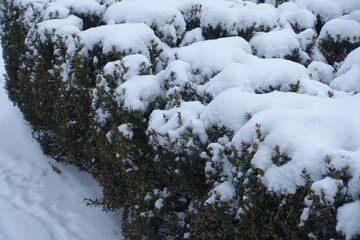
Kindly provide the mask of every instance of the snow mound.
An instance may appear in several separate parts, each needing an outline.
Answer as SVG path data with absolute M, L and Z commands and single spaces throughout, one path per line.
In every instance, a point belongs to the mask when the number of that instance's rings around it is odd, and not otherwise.
M 329 85 L 331 82 L 335 77 L 334 71 L 335 72 L 334 68 L 330 65 L 323 63 L 324 62 L 313 61 L 308 67 L 308 69 L 311 73 L 311 79 L 317 80 L 325 84 Z
M 282 4 L 281 4 L 278 9 L 280 13 L 279 18 L 279 25 L 284 28 L 288 28 L 293 29 L 298 31 L 302 31 L 302 30 L 314 28 L 314 27 L 316 23 L 316 16 L 306 9 L 301 9 L 297 7 L 294 3 L 286 2 Z
M 240 37 L 231 37 L 227 38 L 224 38 L 213 40 L 204 41 L 192 44 L 188 46 L 173 49 L 172 52 L 173 56 L 177 59 L 185 61 L 191 64 L 192 68 L 195 72 L 199 72 L 203 77 L 209 78 L 215 75 L 223 70 L 227 66 L 233 63 L 237 62 L 241 62 L 248 57 L 248 53 L 252 53 L 249 43 Z
M 257 56 L 265 58 L 283 58 L 289 56 L 293 54 L 300 49 L 300 44 L 296 34 L 292 30 L 286 29 L 281 30 L 276 30 L 266 33 L 258 33 L 251 39 L 250 44 L 253 48 Z
M 201 19 L 201 24 L 200 24 L 203 29 L 207 27 L 217 28 L 218 27 L 226 31 L 228 36 L 234 36 L 239 34 L 239 32 L 244 32 L 252 28 L 257 29 L 271 29 L 277 26 L 277 21 L 278 15 L 276 10 L 274 6 L 269 4 L 257 4 L 249 2 L 240 3 L 232 7 L 210 7 L 202 14 Z
M 314 15 L 319 16 L 321 17 L 322 21 L 326 22 L 332 19 L 337 18 L 356 9 L 360 9 L 360 2 L 356 0 L 340 0 L 342 1 L 334 0 L 319 0 L 315 1 L 311 0 L 296 0 L 295 3 L 299 7 L 307 9 L 314 13 Z
M 52 36 L 52 39 L 54 39 L 54 36 L 70 36 L 74 34 L 79 34 L 81 31 L 83 26 L 83 22 L 80 18 L 73 15 L 71 15 L 67 17 L 62 19 L 57 19 L 47 20 L 42 22 L 38 24 L 38 28 L 37 31 L 40 35 L 40 38 L 45 42 L 47 37 L 46 35 Z
M 360 202 L 358 199 L 357 201 L 343 205 L 338 209 L 338 213 L 337 218 L 338 222 L 336 228 L 338 231 L 342 231 L 346 236 L 346 240 L 349 240 L 358 235 L 360 235 L 360 218 L 358 212 L 360 212 Z
M 237 88 L 244 92 L 255 93 L 265 93 L 268 91 L 280 90 L 285 91 L 290 91 L 290 84 L 295 84 L 300 83 L 309 79 L 309 72 L 304 66 L 284 59 L 261 59 L 253 56 L 249 56 L 242 62 L 236 63 L 229 65 L 221 72 L 204 85 L 199 87 L 199 90 L 203 90 L 212 95 L 215 96 L 228 89 L 233 88 Z M 315 81 L 314 84 L 318 84 Z
M 355 125 L 359 118 L 360 112 L 355 109 L 360 100 L 359 96 L 335 99 L 329 98 L 321 98 L 312 96 L 278 92 L 262 95 L 257 95 L 245 93 L 238 89 L 230 89 L 220 94 L 206 107 L 201 116 L 206 125 L 224 126 L 234 131 L 235 135 L 232 141 L 232 145 L 240 147 L 242 142 L 253 142 L 255 138 L 255 127 L 257 123 L 261 124 L 261 130 L 263 139 L 252 161 L 255 166 L 264 170 L 263 183 L 271 190 L 279 192 L 295 192 L 296 186 L 305 184 L 301 172 L 304 168 L 308 170 L 314 180 L 321 180 L 325 169 L 324 156 L 328 155 L 333 158 L 346 159 L 354 172 L 353 182 L 360 173 L 356 163 L 360 153 L 359 132 Z M 291 157 L 291 161 L 279 166 L 271 162 L 276 144 Z M 247 112 L 253 115 L 249 121 L 246 117 Z M 355 193 L 359 190 L 358 186 L 353 185 Z
M 51 1 L 48 5 L 46 9 L 42 12 L 43 18 L 44 20 L 48 19 L 59 18 L 65 18 L 75 13 L 80 14 L 85 16 L 94 15 L 99 16 L 104 12 L 105 8 L 104 6 L 100 5 L 97 1 L 93 0 L 75 0 L 77 1 L 69 0 L 58 0 L 54 1 Z
M 340 68 L 336 74 L 337 77 L 331 82 L 330 87 L 337 90 L 351 92 L 360 92 L 360 83 L 359 79 L 360 73 L 360 47 L 351 52 L 346 58 Z
M 103 54 L 111 53 L 113 50 L 127 54 L 142 54 L 148 58 L 150 58 L 150 54 L 149 50 L 152 41 L 156 44 L 161 44 L 161 42 L 151 29 L 146 25 L 142 23 L 130 23 L 126 24 L 107 25 L 91 28 L 79 34 L 80 41 L 84 46 L 84 50 L 92 50 L 95 45 L 101 45 Z
M 342 39 L 348 40 L 352 43 L 354 42 L 358 42 L 360 37 L 360 23 L 354 20 L 340 19 L 339 17 L 338 19 L 334 19 L 327 22 L 326 23 L 323 27 L 319 35 L 319 39 L 326 39 L 328 35 L 335 39 L 335 40 Z
M 107 24 L 130 23 L 144 23 L 153 29 L 161 36 L 163 40 L 171 45 L 175 46 L 177 42 L 182 38 L 185 32 L 185 23 L 184 19 L 182 15 L 178 9 L 164 6 L 160 7 L 158 5 L 154 5 L 154 3 L 132 1 L 134 2 L 119 2 L 111 5 L 106 11 L 104 15 L 103 19 Z
M 131 109 L 142 110 L 146 110 L 149 104 L 154 101 L 157 97 L 161 96 L 161 92 L 160 85 L 161 77 L 152 75 L 145 75 L 143 76 L 134 76 L 128 79 L 117 88 L 116 92 L 118 96 L 117 98 L 119 102 L 123 102 L 125 108 Z

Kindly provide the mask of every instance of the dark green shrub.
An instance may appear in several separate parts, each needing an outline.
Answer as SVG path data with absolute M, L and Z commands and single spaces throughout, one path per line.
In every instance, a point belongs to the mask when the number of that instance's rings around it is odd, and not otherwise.
M 334 63 L 338 63 L 344 60 L 347 55 L 352 51 L 360 46 L 360 38 L 355 36 L 352 40 L 348 37 L 344 39 L 339 35 L 336 36 L 336 38 L 327 33 L 326 37 L 319 40 L 319 48 L 320 52 L 324 55 L 329 64 L 333 65 Z
M 215 39 L 225 37 L 235 36 L 234 35 L 229 33 L 227 29 L 226 29 L 220 24 L 219 24 L 215 27 L 209 25 L 205 27 L 202 27 L 203 32 L 203 36 L 208 40 L 209 39 Z M 266 32 L 270 31 L 270 28 L 265 28 L 264 26 L 256 27 L 254 23 L 254 26 L 248 27 L 237 31 L 236 37 L 237 36 L 239 36 L 244 38 L 245 40 L 250 41 L 250 39 L 254 36 L 255 32 L 262 32 L 262 31 Z

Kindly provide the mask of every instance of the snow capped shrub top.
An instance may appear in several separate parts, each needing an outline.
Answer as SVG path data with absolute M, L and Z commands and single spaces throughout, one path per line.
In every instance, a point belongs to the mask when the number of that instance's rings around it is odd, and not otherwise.
M 178 40 L 182 38 L 185 32 L 185 22 L 183 17 L 179 10 L 175 8 L 165 7 L 160 7 L 152 2 L 140 2 L 134 1 L 132 2 L 119 2 L 111 5 L 106 11 L 104 15 L 103 19 L 107 24 L 128 23 L 144 23 L 155 30 L 162 39 L 170 45 L 176 46 Z
M 354 66 L 352 65 L 360 65 L 360 47 L 358 48 L 357 48 L 348 54 L 348 55 L 345 59 L 337 73 L 337 77 L 338 76 L 343 74 L 349 70 Z
M 360 83 L 359 79 L 360 69 L 360 47 L 351 52 L 344 61 L 339 69 L 336 74 L 337 77 L 331 82 L 330 86 L 335 89 L 337 90 L 351 92 L 359 92 L 360 90 Z
M 319 38 L 320 39 L 324 39 L 328 37 L 328 35 L 329 35 L 335 39 L 349 39 L 350 43 L 357 42 L 358 42 L 360 37 L 360 23 L 354 20 L 340 19 L 334 19 L 329 21 L 328 21 L 323 27 L 320 33 Z
M 319 16 L 320 16 L 323 21 L 326 22 L 332 19 L 340 17 L 345 14 L 349 13 L 354 10 L 359 9 L 360 9 L 360 2 L 356 0 L 340 0 L 342 1 L 334 0 L 319 0 L 315 1 L 311 0 L 296 0 L 295 3 L 299 7 L 307 9 L 314 13 L 314 15 Z
M 283 58 L 288 55 L 292 55 L 292 52 L 300 48 L 300 44 L 296 34 L 292 30 L 284 29 L 283 30 L 273 31 L 266 33 L 258 33 L 251 39 L 250 44 L 254 49 L 258 57 L 273 58 Z
M 124 107 L 132 111 L 132 109 L 145 111 L 150 103 L 154 101 L 157 97 L 161 96 L 160 81 L 162 80 L 161 75 L 157 76 L 151 75 L 147 75 L 145 76 L 134 76 L 128 79 L 117 88 L 116 92 L 118 96 L 117 99 L 124 103 Z
M 211 77 L 224 69 L 228 65 L 235 62 L 241 62 L 248 57 L 248 53 L 251 53 L 251 48 L 248 42 L 240 37 L 230 37 L 221 39 L 211 40 L 194 43 L 188 46 L 175 49 L 172 50 L 174 55 L 177 59 L 185 61 L 191 64 L 193 71 L 197 72 L 204 77 Z
M 89 29 L 80 33 L 79 35 L 81 43 L 84 44 L 85 49 L 89 50 L 93 49 L 95 45 L 100 45 L 104 54 L 112 52 L 114 50 L 128 54 L 135 54 L 139 53 L 144 55 L 149 58 L 150 58 L 149 48 L 152 40 L 157 44 L 161 45 L 161 42 L 150 28 L 146 25 L 142 23 L 133 23 L 129 24 L 125 24 L 107 25 Z
M 105 8 L 96 1 L 94 0 L 75 0 L 77 1 L 69 0 L 58 0 L 56 1 L 52 1 L 50 2 L 45 10 L 42 14 L 44 19 L 61 18 L 65 18 L 72 14 L 79 14 L 87 16 L 88 15 L 94 15 L 99 16 L 104 12 Z
M 309 11 L 305 9 L 301 9 L 296 6 L 295 4 L 288 2 L 281 4 L 278 9 L 279 11 L 279 25 L 285 28 L 294 28 L 294 30 L 296 30 L 300 31 L 314 27 L 316 22 L 316 16 Z
M 40 35 L 42 40 L 45 41 L 46 35 L 46 34 L 62 36 L 73 35 L 73 34 L 78 35 L 81 31 L 83 26 L 83 22 L 80 18 L 73 15 L 71 15 L 67 17 L 62 19 L 57 19 L 47 20 L 42 22 L 38 24 L 38 29 L 37 31 Z
M 243 3 L 237 4 L 232 7 L 209 7 L 203 14 L 201 18 L 201 27 L 205 28 L 209 26 L 215 28 L 219 26 L 227 32 L 229 36 L 238 35 L 238 32 L 247 30 L 251 28 L 268 29 L 274 28 L 277 24 L 277 12 L 273 5 L 265 4 L 259 4 L 259 5 L 249 2 L 245 2 Z
M 309 78 L 309 73 L 305 67 L 299 64 L 289 61 L 281 59 L 260 59 L 253 56 L 249 56 L 243 61 L 229 65 L 221 72 L 204 85 L 203 89 L 207 92 L 214 96 L 218 95 L 223 91 L 230 88 L 238 88 L 245 92 L 256 93 L 254 92 L 264 93 L 276 90 L 290 91 L 289 84 L 297 84 L 298 81 L 302 81 Z

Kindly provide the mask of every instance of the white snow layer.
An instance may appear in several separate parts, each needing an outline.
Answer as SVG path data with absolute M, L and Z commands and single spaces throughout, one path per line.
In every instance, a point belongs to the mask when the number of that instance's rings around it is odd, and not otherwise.
M 113 213 L 105 213 L 99 208 L 87 207 L 83 198 L 101 198 L 101 192 L 100 188 L 90 175 L 83 172 L 79 172 L 73 167 L 60 165 L 43 155 L 37 143 L 32 139 L 30 127 L 25 123 L 19 110 L 10 103 L 3 88 L 4 78 L 0 78 L 0 166 L 0 239 L 13 240 L 27 239 L 48 240 L 76 240 L 121 239 L 120 218 Z M 1 61 L 0 67 L 1 77 L 4 72 L 3 62 Z M 51 165 L 57 168 L 61 173 L 56 173 Z
M 297 36 L 292 30 L 286 29 L 282 29 L 284 30 L 273 31 L 266 33 L 259 33 L 254 36 L 250 41 L 250 45 L 255 49 L 257 56 L 261 57 L 270 58 L 283 58 L 292 54 L 296 50 L 300 49 L 300 44 Z
M 93 0 L 75 0 L 77 1 L 69 0 L 59 0 L 51 1 L 47 0 L 49 3 L 47 7 L 42 13 L 44 19 L 63 18 L 65 18 L 72 14 L 76 13 L 79 14 L 86 16 L 91 15 L 96 15 L 98 16 L 102 14 L 105 8 L 104 6 L 100 5 L 97 1 Z
M 92 50 L 97 43 L 102 49 L 104 54 L 109 53 L 114 50 L 128 54 L 134 54 L 139 53 L 144 55 L 149 58 L 150 57 L 149 48 L 153 39 L 154 43 L 161 44 L 160 40 L 157 37 L 152 30 L 146 25 L 142 23 L 127 23 L 129 24 L 124 24 L 108 25 L 91 28 L 87 30 L 80 33 L 79 36 L 82 44 L 84 44 L 87 50 Z
M 300 7 L 309 10 L 314 13 L 314 15 L 318 16 L 325 22 L 335 18 L 337 18 L 356 9 L 360 9 L 360 1 L 356 0 L 315 0 L 317 1 L 311 0 L 295 0 L 295 4 Z
M 164 40 L 170 41 L 174 46 L 179 38 L 180 39 L 185 32 L 185 22 L 183 16 L 178 9 L 164 6 L 160 7 L 152 2 L 135 2 L 119 2 L 111 5 L 106 11 L 103 18 L 107 24 L 130 23 L 143 23 L 147 24 L 150 28 L 156 28 L 156 30 L 160 35 L 164 36 Z
M 360 200 L 357 200 L 357 201 L 350 203 L 344 205 L 338 209 L 338 213 L 337 217 L 338 223 L 336 229 L 345 233 L 346 233 L 346 240 L 350 240 L 351 239 L 357 235 L 360 235 Z
M 330 86 L 334 89 L 342 91 L 353 92 L 360 92 L 360 83 L 359 79 L 360 73 L 360 47 L 351 52 L 346 58 L 342 64 L 340 68 L 336 74 L 337 77 L 331 82 Z
M 338 19 L 334 19 L 327 22 L 326 23 L 321 30 L 320 34 L 319 35 L 319 39 L 324 39 L 329 35 L 335 39 L 335 42 L 338 38 L 343 39 L 347 39 L 351 42 L 359 41 L 360 33 L 360 23 L 354 20 L 340 19 L 339 17 Z

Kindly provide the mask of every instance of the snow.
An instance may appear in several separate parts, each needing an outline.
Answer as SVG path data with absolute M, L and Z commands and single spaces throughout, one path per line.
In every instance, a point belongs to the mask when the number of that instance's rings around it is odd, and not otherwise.
M 360 73 L 360 65 L 358 64 L 354 64 L 351 68 L 350 70 L 336 78 L 331 82 L 330 86 L 334 89 L 341 91 L 354 92 L 360 92 L 360 83 L 359 79 Z
M 75 0 L 77 1 L 69 0 L 57 0 L 53 1 L 48 1 L 50 2 L 47 7 L 42 13 L 44 19 L 61 18 L 65 18 L 72 14 L 76 13 L 79 14 L 87 16 L 88 15 L 98 15 L 98 16 L 102 14 L 104 10 L 104 6 L 100 5 L 97 1 L 93 0 Z
M 338 76 L 342 75 L 343 74 L 349 70 L 355 65 L 360 65 L 360 47 L 359 47 L 348 54 L 348 55 L 342 64 L 340 68 L 336 74 Z
M 316 1 L 312 0 L 295 0 L 295 4 L 300 7 L 303 8 L 307 9 L 314 13 L 314 15 L 319 16 L 321 17 L 322 21 L 326 22 L 332 19 L 340 17 L 345 14 L 350 12 L 351 11 L 356 9 L 360 9 L 360 2 L 357 0 L 317 0 Z
M 164 204 L 163 205 L 164 199 L 163 198 L 159 198 L 155 203 L 155 207 L 158 209 L 161 209 L 162 208 Z
M 126 137 L 126 138 L 131 140 L 132 139 L 134 134 L 131 129 L 132 127 L 132 125 L 130 124 L 121 124 L 118 128 L 119 132 L 125 137 Z
M 338 222 L 336 228 L 338 231 L 342 231 L 346 236 L 346 240 L 349 240 L 356 236 L 360 234 L 360 215 L 358 214 L 360 211 L 360 202 L 358 199 L 357 201 L 350 203 L 348 203 L 342 206 L 338 209 L 338 213 L 337 218 Z
M 343 181 L 341 180 L 337 180 L 329 177 L 325 177 L 324 179 L 317 181 L 316 182 L 312 184 L 311 189 L 315 192 L 313 193 L 320 197 L 320 203 L 325 204 L 323 205 L 333 204 L 335 200 L 336 195 L 339 191 L 343 185 Z
M 284 28 L 298 28 L 299 30 L 304 29 L 308 29 L 313 28 L 316 22 L 316 16 L 309 11 L 305 9 L 301 9 L 297 7 L 294 3 L 286 2 L 282 4 L 281 4 L 278 9 L 280 13 L 279 18 L 279 24 Z
M 326 39 L 328 35 L 335 39 L 335 42 L 338 38 L 343 39 L 348 39 L 351 43 L 356 42 L 358 42 L 360 37 L 360 23 L 354 20 L 340 19 L 339 17 L 338 19 L 334 19 L 327 22 L 326 23 L 323 27 L 319 35 L 319 39 Z
M 291 30 L 287 29 L 273 31 L 266 33 L 258 33 L 251 39 L 250 44 L 256 52 L 257 56 L 267 58 L 284 58 L 285 56 L 292 55 L 294 51 L 300 49 L 300 44 L 298 39 L 295 33 Z
M 287 93 L 274 92 L 269 94 L 259 95 L 250 94 L 234 88 L 225 91 L 218 95 L 205 109 L 200 118 L 206 123 L 226 127 L 235 131 L 235 135 L 232 141 L 232 145 L 241 147 L 241 142 L 254 142 L 255 124 L 260 123 L 264 139 L 251 162 L 257 167 L 266 171 L 262 180 L 269 190 L 280 192 L 294 192 L 297 185 L 302 185 L 304 180 L 301 176 L 302 169 L 306 168 L 314 179 L 319 180 L 324 172 L 324 159 L 326 154 L 337 156 L 342 155 L 356 161 L 360 153 L 359 137 L 360 133 L 356 125 L 359 120 L 360 112 L 356 109 L 360 99 L 358 95 L 344 98 L 321 98 L 312 96 Z M 292 160 L 283 166 L 277 166 L 271 162 L 272 149 L 277 145 L 284 151 L 290 152 Z M 245 117 L 247 113 L 251 113 L 252 117 L 249 121 Z
M 177 59 L 185 61 L 191 64 L 192 70 L 197 71 L 204 77 L 211 77 L 221 71 L 227 66 L 235 62 L 241 62 L 248 57 L 248 53 L 252 53 L 249 43 L 240 37 L 230 37 L 228 38 L 224 38 L 199 42 L 184 47 L 172 49 L 172 54 Z
M 335 78 L 334 70 L 335 71 L 333 67 L 329 65 L 322 62 L 317 61 L 313 61 L 308 67 L 308 69 L 311 73 L 311 79 L 317 80 L 328 85 L 332 82 L 331 81 Z
M 197 136 L 199 136 L 201 141 L 205 142 L 207 139 L 207 135 L 204 128 L 203 124 L 199 117 L 204 108 L 204 106 L 199 102 L 184 102 L 178 107 L 176 107 L 169 110 L 154 110 L 152 113 L 150 118 L 148 132 L 156 131 L 162 135 L 152 135 L 150 138 L 154 145 L 166 146 L 167 143 L 175 144 L 175 151 L 180 151 L 182 144 L 187 141 L 182 134 L 187 129 L 192 129 L 192 133 Z
M 247 2 L 242 4 L 237 4 L 233 7 L 226 7 L 216 6 L 210 7 L 202 14 L 201 19 L 201 27 L 204 28 L 210 26 L 214 28 L 221 26 L 221 28 L 227 31 L 228 35 L 233 36 L 237 35 L 239 31 L 244 31 L 252 27 L 257 28 L 263 28 L 265 29 L 270 28 L 274 28 L 277 24 L 277 12 L 273 5 L 267 4 L 258 4 Z
M 118 101 L 124 103 L 124 107 L 129 108 L 127 109 L 145 110 L 151 102 L 153 102 L 157 97 L 161 95 L 160 83 L 161 79 L 159 76 L 149 75 L 145 75 L 143 76 L 135 76 L 129 79 L 123 83 L 117 88 L 116 92 L 118 96 Z
M 0 239 L 15 240 L 21 239 L 58 240 L 91 239 L 121 239 L 120 217 L 113 213 L 102 212 L 100 208 L 87 207 L 83 198 L 101 198 L 101 190 L 95 181 L 86 173 L 77 171 L 74 167 L 60 165 L 43 155 L 39 146 L 31 136 L 31 128 L 23 121 L 21 112 L 9 102 L 3 88 L 4 80 L 1 76 L 0 83 L 1 87 L 0 94 L 0 137 L 0 213 Z M 60 174 L 54 172 L 51 165 L 60 170 Z M 4 74 L 3 62 L 1 61 L 0 72 Z
M 163 36 L 165 41 L 169 41 L 174 46 L 178 40 L 181 39 L 185 31 L 185 22 L 183 17 L 179 10 L 165 6 L 159 7 L 159 5 L 155 5 L 151 2 L 141 2 L 133 1 L 131 2 L 119 2 L 111 5 L 106 11 L 103 18 L 104 21 L 109 24 L 120 23 L 143 23 L 147 24 L 150 28 L 155 28 L 158 33 Z
M 109 53 L 114 49 L 120 52 L 123 52 L 128 54 L 133 53 L 133 54 L 140 53 L 150 58 L 150 53 L 148 48 L 151 44 L 152 39 L 155 43 L 160 44 L 160 40 L 157 38 L 152 29 L 151 29 L 146 25 L 142 23 L 130 23 L 126 24 L 106 25 L 88 29 L 80 33 L 79 35 L 81 43 L 85 45 L 85 49 L 92 50 L 97 43 L 102 47 L 104 54 Z
M 245 92 L 249 92 L 253 93 L 256 91 L 268 90 L 270 86 L 275 87 L 279 86 L 285 90 L 289 89 L 289 84 L 295 84 L 298 82 L 309 78 L 309 73 L 305 67 L 296 63 L 282 59 L 262 59 L 252 56 L 248 56 L 248 59 L 242 62 L 229 65 L 221 72 L 204 85 L 198 88 L 214 96 L 229 88 L 238 88 Z
M 62 19 L 55 19 L 44 21 L 38 24 L 38 28 L 37 31 L 40 35 L 41 40 L 45 42 L 46 40 L 47 34 L 53 35 L 52 34 L 54 31 L 54 35 L 65 36 L 67 36 L 80 33 L 81 30 L 83 26 L 83 21 L 79 18 L 73 15 L 71 15 L 66 18 Z
M 215 187 L 211 196 L 206 202 L 206 204 L 213 204 L 215 201 L 217 196 L 219 196 L 219 200 L 224 202 L 228 201 L 233 198 L 235 194 L 235 190 L 233 186 L 229 181 L 226 181 L 219 184 L 219 185 Z
M 336 74 L 337 77 L 331 82 L 330 86 L 334 89 L 342 91 L 353 92 L 360 92 L 360 83 L 359 79 L 360 69 L 360 47 L 351 52 L 346 58 L 339 69 Z
M 360 22 L 360 10 L 355 10 L 350 13 L 341 17 L 343 19 L 354 20 L 358 22 Z
M 180 45 L 180 47 L 182 47 L 190 45 L 196 42 L 200 42 L 205 40 L 206 39 L 202 36 L 202 32 L 201 28 L 196 28 L 192 30 L 185 33 L 184 37 Z

